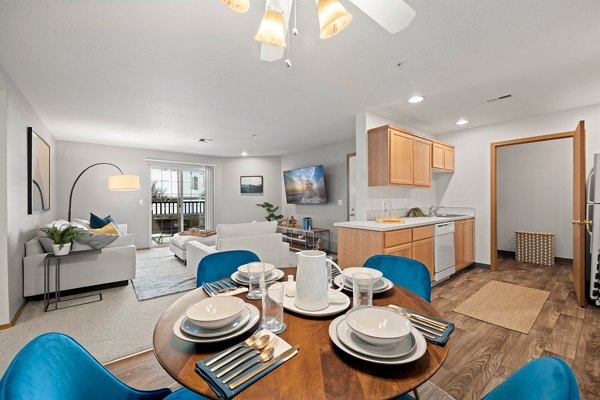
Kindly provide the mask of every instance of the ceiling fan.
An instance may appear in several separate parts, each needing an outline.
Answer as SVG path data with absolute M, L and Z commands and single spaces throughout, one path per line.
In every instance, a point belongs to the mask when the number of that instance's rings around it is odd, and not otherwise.
M 289 52 L 289 37 L 291 16 L 294 16 L 292 34 L 298 36 L 295 22 L 296 16 L 295 8 L 298 0 L 266 0 L 265 12 L 255 39 L 262 43 L 260 56 L 261 60 L 271 62 L 282 59 L 287 47 Z M 402 0 L 348 0 L 392 35 L 408 27 L 416 15 L 416 11 Z M 352 21 L 352 15 L 343 6 L 339 0 L 315 0 L 320 27 L 320 38 L 325 39 L 333 36 L 345 28 Z M 230 9 L 242 13 L 247 11 L 250 6 L 250 0 L 222 0 Z M 287 66 L 292 67 L 289 57 L 284 61 Z

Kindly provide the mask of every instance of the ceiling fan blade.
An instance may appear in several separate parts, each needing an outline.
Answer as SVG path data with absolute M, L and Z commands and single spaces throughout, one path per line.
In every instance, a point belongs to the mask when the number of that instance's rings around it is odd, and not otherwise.
M 284 48 L 273 45 L 263 43 L 261 46 L 260 60 L 270 62 L 276 61 L 282 59 L 284 54 Z
M 408 27 L 416 15 L 416 11 L 402 0 L 350 0 L 350 1 L 381 26 L 390 33 L 394 34 Z

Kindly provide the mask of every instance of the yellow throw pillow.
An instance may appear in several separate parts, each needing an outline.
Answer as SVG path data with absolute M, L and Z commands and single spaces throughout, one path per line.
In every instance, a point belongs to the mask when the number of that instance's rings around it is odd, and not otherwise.
M 116 226 L 112 222 L 99 229 L 89 229 L 89 233 L 90 232 L 98 234 L 116 235 L 120 235 L 120 234 Z

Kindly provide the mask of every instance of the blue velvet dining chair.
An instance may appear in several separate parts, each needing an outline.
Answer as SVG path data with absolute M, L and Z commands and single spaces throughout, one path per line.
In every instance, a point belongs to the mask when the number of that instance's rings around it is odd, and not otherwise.
M 363 267 L 373 268 L 382 272 L 384 276 L 395 284 L 411 291 L 417 294 L 428 302 L 431 302 L 431 277 L 429 271 L 426 266 L 419 261 L 403 257 L 390 255 L 376 255 L 371 257 L 364 263 Z
M 59 333 L 47 333 L 37 337 L 27 344 L 14 358 L 0 381 L 0 399 L 13 400 L 29 400 L 33 399 L 56 400 L 77 400 L 81 399 L 92 400 L 124 399 L 129 400 L 199 400 L 205 398 L 186 389 L 181 389 L 173 393 L 167 388 L 149 391 L 137 390 L 121 382 L 107 370 L 77 342 L 69 336 Z
M 518 399 L 539 400 L 577 400 L 580 398 L 578 389 L 576 379 L 572 370 L 562 359 L 555 357 L 543 357 L 529 362 L 515 372 L 483 398 L 485 400 L 514 400 Z
M 202 258 L 198 265 L 197 274 L 197 288 L 204 282 L 213 282 L 228 277 L 236 271 L 239 266 L 252 262 L 256 262 L 260 261 L 259 257 L 253 252 L 245 250 L 233 250 L 229 251 L 223 251 L 210 254 Z

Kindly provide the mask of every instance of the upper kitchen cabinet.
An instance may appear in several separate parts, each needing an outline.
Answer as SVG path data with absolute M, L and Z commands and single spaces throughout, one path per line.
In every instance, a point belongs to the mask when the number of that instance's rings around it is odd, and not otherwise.
M 454 172 L 454 147 L 440 142 L 432 142 L 432 167 L 433 171 L 448 172 Z
M 390 126 L 383 126 L 368 131 L 368 138 L 369 186 L 403 185 L 410 186 L 431 187 L 432 158 L 432 141 L 415 135 L 407 131 Z

